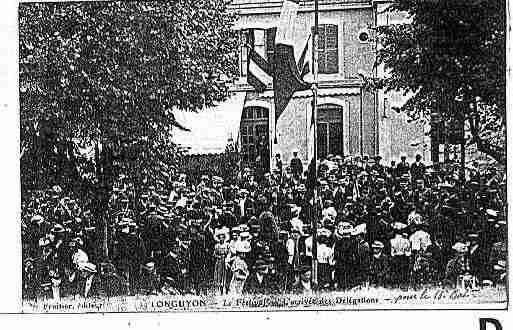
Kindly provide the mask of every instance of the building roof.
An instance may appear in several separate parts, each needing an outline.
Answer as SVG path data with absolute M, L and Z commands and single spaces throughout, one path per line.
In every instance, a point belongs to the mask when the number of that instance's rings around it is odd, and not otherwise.
M 172 141 L 188 150 L 188 154 L 219 154 L 225 151 L 229 138 L 232 138 L 234 142 L 238 141 L 240 123 L 246 92 L 236 92 L 225 101 L 212 108 L 206 108 L 198 112 L 176 111 L 174 113 L 176 121 L 191 131 L 173 130 Z

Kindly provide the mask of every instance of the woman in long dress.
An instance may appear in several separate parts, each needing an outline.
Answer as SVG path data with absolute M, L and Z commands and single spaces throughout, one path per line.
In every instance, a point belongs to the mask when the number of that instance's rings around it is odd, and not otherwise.
M 243 289 L 247 278 L 249 275 L 249 271 L 248 266 L 244 259 L 246 255 L 251 249 L 250 243 L 247 241 L 238 241 L 236 247 L 236 254 L 234 259 L 231 265 L 232 277 L 230 282 L 229 293 L 231 294 L 238 295 L 242 294 Z
M 229 250 L 229 230 L 225 227 L 220 229 L 216 229 L 215 234 L 216 243 L 214 250 L 215 261 L 214 276 L 214 282 L 215 286 L 216 294 L 225 294 L 226 290 L 227 280 L 227 271 L 226 260 Z

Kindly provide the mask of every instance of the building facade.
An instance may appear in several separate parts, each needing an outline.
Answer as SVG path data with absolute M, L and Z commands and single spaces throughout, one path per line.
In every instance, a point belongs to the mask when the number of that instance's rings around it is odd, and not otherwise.
M 387 1 L 365 0 L 319 0 L 319 53 L 318 146 L 318 157 L 322 158 L 328 155 L 381 155 L 386 163 L 404 152 L 412 159 L 417 152 L 425 155 L 425 142 L 422 125 L 418 123 L 408 123 L 404 116 L 393 111 L 393 107 L 399 105 L 403 97 L 365 89 L 361 73 L 372 78 L 384 74 L 382 68 L 374 67 L 377 44 L 373 29 L 379 24 L 387 24 L 400 21 L 405 18 L 384 12 Z M 308 137 L 310 132 L 312 91 L 296 92 L 288 105 L 275 124 L 272 80 L 268 81 L 266 91 L 258 94 L 247 82 L 248 47 L 253 47 L 262 57 L 269 59 L 273 56 L 274 42 L 273 27 L 277 27 L 282 5 L 282 0 L 232 0 L 228 8 L 237 14 L 238 19 L 234 28 L 239 32 L 239 65 L 240 77 L 233 83 L 232 92 L 244 101 L 240 104 L 239 115 L 235 109 L 227 110 L 220 108 L 221 112 L 229 111 L 240 117 L 240 124 L 236 130 L 227 131 L 227 138 L 237 139 L 244 164 L 254 164 L 263 158 L 269 159 L 279 153 L 286 164 L 291 159 L 293 151 L 297 150 L 300 158 L 305 162 L 312 157 Z M 311 63 L 312 40 L 311 35 L 314 24 L 314 1 L 301 1 L 294 31 L 294 50 L 297 61 L 306 46 Z M 207 137 L 195 140 L 212 140 Z M 181 140 L 188 140 L 185 135 Z

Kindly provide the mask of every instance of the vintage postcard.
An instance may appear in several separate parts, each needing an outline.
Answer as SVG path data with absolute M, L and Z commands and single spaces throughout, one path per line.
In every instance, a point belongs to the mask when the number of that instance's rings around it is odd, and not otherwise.
M 328 310 L 465 310 L 469 309 L 504 310 L 508 308 L 508 239 L 506 123 L 506 0 L 183 0 L 151 1 L 20 2 L 18 8 L 20 215 L 22 313 L 157 312 Z

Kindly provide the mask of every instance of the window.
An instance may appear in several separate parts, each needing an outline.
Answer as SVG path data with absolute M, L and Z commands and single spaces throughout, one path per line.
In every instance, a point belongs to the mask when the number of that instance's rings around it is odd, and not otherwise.
M 319 29 L 318 52 L 319 60 L 318 64 L 319 68 L 319 73 L 324 74 L 331 74 L 338 73 L 339 69 L 338 67 L 339 63 L 338 48 L 338 26 L 333 24 L 325 24 L 319 25 Z
M 268 127 L 269 113 L 267 108 L 259 107 L 245 107 L 242 112 L 241 129 L 240 129 L 242 149 L 241 154 L 243 162 L 248 165 L 255 165 L 255 162 L 258 156 L 264 157 L 268 157 L 268 146 L 269 138 Z
M 337 155 L 343 155 L 343 145 L 342 122 L 342 112 L 340 107 L 332 105 L 319 106 L 317 129 L 318 146 L 317 155 L 320 160 L 330 154 Z
M 239 39 L 240 55 L 239 68 L 240 76 L 243 77 L 247 76 L 248 55 L 249 51 L 249 47 L 252 43 L 252 37 L 249 29 L 244 29 L 246 30 L 241 30 L 239 34 Z

